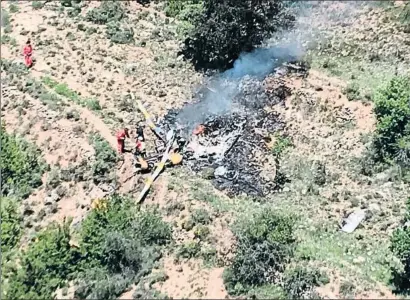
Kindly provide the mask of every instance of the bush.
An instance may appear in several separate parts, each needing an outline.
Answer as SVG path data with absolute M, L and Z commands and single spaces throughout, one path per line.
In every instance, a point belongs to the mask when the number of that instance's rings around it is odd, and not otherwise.
M 16 75 L 19 77 L 23 76 L 28 74 L 28 71 L 24 64 L 18 63 L 17 62 L 4 59 L 1 59 L 1 70 L 9 74 L 11 73 Z
M 169 240 L 171 236 L 171 229 L 167 223 L 164 223 L 161 217 L 156 210 L 153 209 L 142 212 L 137 213 L 139 214 L 133 216 L 134 222 L 133 220 L 132 228 L 138 235 L 140 240 L 145 244 L 151 245 L 155 244 L 158 245 L 162 245 L 166 244 Z
M 400 10 L 399 17 L 400 22 L 404 24 L 410 24 L 410 3 L 405 3 L 403 8 Z
M 65 97 L 73 101 L 78 102 L 79 97 L 77 93 L 69 88 L 67 84 L 66 83 L 62 83 L 54 86 L 54 89 L 57 94 Z M 51 85 L 51 82 L 50 83 Z
M 1 27 L 5 27 L 10 25 L 10 17 L 8 11 L 2 8 L 1 11 Z
M 102 109 L 100 103 L 97 99 L 92 99 L 94 98 L 85 100 L 85 106 L 89 109 L 95 111 L 100 111 Z
M 133 28 L 123 28 L 119 22 L 111 22 L 107 24 L 106 34 L 107 38 L 111 40 L 113 43 L 122 44 L 129 44 L 134 42 L 134 33 L 132 29 Z
M 47 175 L 46 186 L 49 189 L 54 189 L 59 186 L 61 181 L 60 171 L 57 167 L 53 167 Z
M 200 6 L 202 5 L 204 1 L 202 0 L 168 0 L 166 3 L 165 12 L 168 17 L 173 17 L 177 18 L 181 20 L 180 15 L 181 15 L 185 14 L 182 12 L 186 11 L 190 11 L 193 5 L 194 6 Z M 187 21 L 189 21 L 186 19 L 181 19 Z
M 57 288 L 62 287 L 69 278 L 75 271 L 80 258 L 79 253 L 76 249 L 70 247 L 70 235 L 69 222 L 65 222 L 62 226 L 57 225 L 53 225 L 39 235 L 36 240 L 22 256 L 20 269 L 10 277 L 7 295 L 17 299 L 50 299 Z
M 21 224 L 21 217 L 17 210 L 17 206 L 16 202 L 12 199 L 6 198 L 1 198 L 1 247 L 2 255 L 10 251 L 16 247 L 19 242 L 21 235 L 22 231 Z
M 390 81 L 386 87 L 380 89 L 375 96 L 375 106 L 374 110 L 377 121 L 376 137 L 374 141 L 374 146 L 379 155 L 379 159 L 386 161 L 393 159 L 397 161 L 398 163 L 407 167 L 410 166 L 410 79 L 403 77 L 396 77 Z
M 360 88 L 358 84 L 356 83 L 349 83 L 345 89 L 343 91 L 349 101 L 359 100 L 361 99 L 360 92 Z
M 89 267 L 93 267 L 98 261 L 104 260 L 103 249 L 105 238 L 107 232 L 122 232 L 127 230 L 131 226 L 131 222 L 135 215 L 133 210 L 131 200 L 120 197 L 114 196 L 106 200 L 107 205 L 107 209 L 100 210 L 94 209 L 83 222 L 81 228 L 81 248 L 84 254 L 87 254 L 86 262 Z
M 329 283 L 329 279 L 325 276 L 317 269 L 311 269 L 301 266 L 297 266 L 296 268 L 288 270 L 285 272 L 283 281 L 284 289 L 287 293 L 289 298 L 296 299 L 300 299 L 304 297 L 307 293 L 312 291 L 314 287 L 319 286 L 323 284 Z
M 410 218 L 410 197 L 407 202 L 407 208 L 405 217 L 403 219 L 402 226 L 398 227 L 394 232 L 391 241 L 391 246 L 394 253 L 399 258 L 402 263 L 404 267 L 404 271 L 400 273 L 395 274 L 396 280 L 395 284 L 399 290 L 405 290 L 409 291 L 410 287 L 410 229 L 408 225 Z
M 276 137 L 277 139 L 274 144 L 274 147 L 272 148 L 272 152 L 276 157 L 280 157 L 285 151 L 288 148 L 292 146 L 292 142 L 289 137 L 279 135 Z
M 89 11 L 86 16 L 86 20 L 96 24 L 100 24 L 103 25 L 113 21 L 121 21 L 125 16 L 125 11 L 123 5 L 120 1 L 102 1 L 100 6 Z
M 192 214 L 192 220 L 194 224 L 201 224 L 206 225 L 210 223 L 211 221 L 210 215 L 206 209 L 196 209 Z
M 284 5 L 281 1 L 275 0 L 265 0 L 261 1 L 251 0 L 238 1 L 230 0 L 225 1 L 211 0 L 205 0 L 203 12 L 193 22 L 195 27 L 189 37 L 185 40 L 182 54 L 194 64 L 197 69 L 216 69 L 223 70 L 232 66 L 234 61 L 239 57 L 240 53 L 250 51 L 272 33 L 281 27 L 289 24 L 289 18 L 282 13 Z
M 80 231 L 81 249 L 84 258 L 81 264 L 82 271 L 79 277 L 79 287 L 76 292 L 76 297 L 82 298 L 105 299 L 117 297 L 133 282 L 150 272 L 154 262 L 159 256 L 158 246 L 166 244 L 171 238 L 171 230 L 168 224 L 164 223 L 161 218 L 155 210 L 137 211 L 131 199 L 118 196 L 114 196 L 106 200 L 107 206 L 100 209 L 94 209 L 83 223 Z
M 190 0 L 186 1 L 176 0 L 171 0 L 167 2 L 165 9 L 166 16 L 177 18 L 180 22 L 177 29 L 179 34 L 182 38 L 186 38 L 192 31 L 195 27 L 194 24 L 200 17 L 203 12 L 204 7 L 203 6 L 203 0 Z
M 14 13 L 19 12 L 19 9 L 18 5 L 17 5 L 13 3 L 9 5 L 9 9 L 10 13 Z
M 183 258 L 188 259 L 198 257 L 201 251 L 200 243 L 193 241 L 182 244 L 182 245 L 179 246 L 178 250 L 177 248 L 176 256 L 178 259 Z
M 9 278 L 5 296 L 22 299 L 47 299 L 52 297 L 57 288 L 62 287 L 68 280 L 75 280 L 77 289 L 75 293 L 76 298 L 110 299 L 119 296 L 131 283 L 148 274 L 151 270 L 155 261 L 160 255 L 159 246 L 163 245 L 171 239 L 171 229 L 154 210 L 142 211 L 137 210 L 132 200 L 118 196 L 114 196 L 100 201 L 107 204 L 93 210 L 84 220 L 78 233 L 80 238 L 79 249 L 70 246 L 70 222 L 65 222 L 63 226 L 54 225 L 38 235 L 34 243 L 30 244 L 28 250 L 22 254 L 21 267 L 17 272 L 13 272 Z M 6 244 L 2 244 L 2 250 L 14 246 L 18 240 L 19 232 L 13 210 L 6 211 L 6 217 L 3 221 L 2 226 L 6 239 Z
M 95 161 L 91 164 L 92 173 L 95 178 L 94 179 L 95 182 L 102 182 L 107 181 L 107 177 L 111 172 L 115 170 L 117 161 L 118 161 L 118 157 L 116 153 L 112 148 L 108 142 L 99 135 L 97 134 L 91 136 L 90 140 L 95 150 Z
M 280 215 L 272 210 L 266 210 L 259 213 L 237 228 L 235 233 L 238 239 L 238 243 L 235 257 L 231 266 L 227 268 L 224 274 L 224 281 L 228 291 L 232 294 L 240 294 L 246 292 L 253 287 L 261 286 L 266 284 L 273 283 L 277 280 L 278 273 L 283 271 L 288 260 L 292 255 L 295 244 L 295 240 L 293 236 L 293 227 L 294 221 L 293 217 Z
M 1 126 L 0 136 L 1 140 L 0 166 L 1 168 L 1 187 L 3 195 L 15 195 L 21 197 L 26 197 L 30 194 L 32 189 L 41 186 L 42 183 L 41 178 L 46 168 L 46 165 L 40 154 L 38 149 L 31 144 L 16 136 L 5 132 L 5 127 Z
M 72 7 L 81 3 L 81 0 L 60 0 L 60 4 L 64 7 Z
M 106 270 L 102 268 L 100 269 L 95 268 L 87 270 L 84 274 L 84 278 L 80 280 L 73 296 L 77 299 L 113 299 L 122 294 L 126 288 L 130 286 L 134 273 L 130 272 L 126 272 L 121 274 L 108 275 Z
M 43 7 L 43 3 L 40 1 L 33 1 L 32 4 L 32 8 L 35 10 L 41 9 Z

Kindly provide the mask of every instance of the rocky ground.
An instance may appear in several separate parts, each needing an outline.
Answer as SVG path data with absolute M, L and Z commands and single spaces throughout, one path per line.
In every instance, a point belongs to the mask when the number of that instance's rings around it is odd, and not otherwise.
M 165 220 L 172 223 L 176 247 L 168 251 L 150 276 L 159 279 L 152 285 L 155 289 L 173 298 L 197 298 L 220 299 L 228 297 L 222 278 L 222 272 L 232 257 L 235 241 L 230 225 L 238 214 L 245 216 L 263 205 L 273 205 L 277 208 L 297 213 L 302 219 L 298 232 L 301 245 L 298 249 L 298 256 L 311 256 L 312 264 L 327 271 L 331 282 L 317 290 L 323 297 L 395 298 L 388 287 L 389 267 L 396 262 L 388 249 L 388 238 L 404 213 L 404 202 L 410 195 L 409 186 L 397 179 L 397 170 L 391 169 L 374 177 L 360 175 L 357 161 L 363 154 L 369 136 L 376 126 L 368 91 L 396 73 L 407 73 L 410 60 L 407 28 L 395 25 L 394 11 L 400 7 L 400 2 L 393 7 L 374 6 L 354 9 L 354 19 L 347 14 L 344 20 L 315 19 L 321 42 L 309 55 L 313 67 L 305 78 L 288 73 L 281 80 L 290 92 L 282 102 L 265 108 L 275 113 L 284 125 L 283 131 L 291 142 L 282 156 L 279 168 L 293 180 L 283 185 L 279 192 L 266 197 L 262 203 L 240 196 L 231 198 L 211 185 L 209 181 L 181 167 L 169 170 L 161 176 L 143 205 L 160 207 Z M 175 22 L 154 9 L 131 2 L 127 7 L 130 25 L 134 30 L 135 45 L 113 44 L 107 39 L 101 26 L 70 16 L 55 1 L 35 10 L 31 2 L 22 1 L 16 4 L 18 10 L 10 9 L 11 2 L 1 2 L 1 8 L 9 13 L 9 24 L 3 24 L 1 52 L 2 60 L 17 62 L 2 72 L 1 117 L 9 132 L 16 132 L 37 145 L 51 168 L 43 177 L 43 186 L 33 192 L 21 208 L 25 218 L 25 233 L 20 247 L 25 247 L 30 237 L 53 221 L 61 222 L 65 217 L 74 217 L 73 225 L 78 224 L 91 208 L 91 201 L 107 194 L 107 186 L 114 185 L 120 192 L 138 195 L 138 178 L 132 178 L 131 154 L 127 153 L 112 171 L 107 182 L 96 182 L 86 165 L 96 159 L 96 149 L 88 136 L 96 133 L 116 151 L 115 131 L 125 124 L 133 128 L 141 118 L 128 94 L 133 92 L 156 118 L 164 116 L 169 110 L 181 107 L 192 98 L 192 90 L 202 82 L 202 76 L 177 55 L 179 47 Z M 358 230 L 351 234 L 341 234 L 338 229 L 342 219 L 358 207 L 366 210 L 366 219 Z M 35 65 L 28 73 L 20 71 L 22 46 L 29 37 L 33 41 Z M 352 100 L 346 88 L 353 84 L 358 86 L 357 99 Z M 268 78 L 263 83 L 266 90 L 275 88 L 275 83 Z M 92 1 L 81 11 L 82 15 L 99 4 Z M 130 299 L 135 289 L 133 285 L 121 298 Z M 155 138 L 148 133 L 149 148 Z

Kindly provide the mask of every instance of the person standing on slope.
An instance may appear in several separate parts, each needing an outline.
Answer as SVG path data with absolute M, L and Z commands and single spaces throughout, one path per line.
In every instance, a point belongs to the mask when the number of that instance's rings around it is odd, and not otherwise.
M 129 135 L 128 128 L 124 128 L 124 129 L 119 131 L 116 136 L 117 137 L 118 151 L 120 154 L 124 153 L 125 147 L 125 139 L 126 137 L 129 138 Z
M 24 48 L 23 53 L 25 60 L 25 64 L 27 68 L 31 68 L 33 63 L 32 58 L 32 54 L 33 50 L 32 48 L 30 39 L 28 39 Z

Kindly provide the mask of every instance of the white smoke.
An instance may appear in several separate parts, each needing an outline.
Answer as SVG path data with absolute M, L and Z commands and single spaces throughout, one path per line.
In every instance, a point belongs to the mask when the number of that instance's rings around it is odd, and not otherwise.
M 203 123 L 209 115 L 222 115 L 232 110 L 232 99 L 239 94 L 238 84 L 242 77 L 249 75 L 262 78 L 271 73 L 278 66 L 287 61 L 293 61 L 301 59 L 311 45 L 321 42 L 324 37 L 321 33 L 321 26 L 335 22 L 335 23 L 352 19 L 354 12 L 367 1 L 358 2 L 330 1 L 332 2 L 315 1 L 307 2 L 303 1 L 291 8 L 296 18 L 295 26 L 290 30 L 278 32 L 264 43 L 262 47 L 258 48 L 251 52 L 241 54 L 239 58 L 235 61 L 232 68 L 214 77 L 202 100 L 186 107 L 177 117 L 179 123 L 191 128 L 197 124 Z

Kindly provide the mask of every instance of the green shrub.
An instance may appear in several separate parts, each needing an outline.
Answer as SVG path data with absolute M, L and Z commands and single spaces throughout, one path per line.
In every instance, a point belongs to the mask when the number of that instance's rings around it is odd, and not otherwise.
M 5 132 L 5 127 L 1 126 L 0 136 L 1 140 L 0 166 L 2 171 L 1 174 L 1 187 L 3 195 L 15 195 L 21 197 L 26 197 L 31 193 L 32 189 L 41 186 L 42 183 L 41 178 L 45 170 L 46 165 L 39 151 L 35 146 L 16 136 Z
M 186 59 L 190 60 L 197 69 L 216 69 L 223 70 L 229 68 L 242 52 L 248 52 L 252 50 L 275 31 L 284 26 L 288 26 L 290 18 L 282 13 L 285 6 L 282 2 L 277 0 L 273 1 L 269 0 L 246 0 L 242 1 L 230 0 L 225 1 L 213 0 L 208 0 L 204 2 L 204 7 L 199 16 L 194 18 L 193 22 L 194 28 L 189 37 L 185 40 L 182 52 Z
M 67 84 L 65 83 L 61 83 L 54 86 L 54 91 L 59 95 L 66 97 L 71 100 L 77 102 L 78 102 L 79 97 L 77 93 L 69 88 Z
M 34 10 L 41 9 L 43 7 L 43 3 L 40 1 L 33 1 L 32 4 L 32 6 Z
M 67 15 L 72 18 L 74 18 L 80 15 L 81 13 L 81 7 L 79 6 L 75 6 L 71 7 L 68 11 Z
M 360 100 L 361 98 L 360 92 L 360 88 L 358 84 L 356 83 L 349 83 L 345 89 L 343 91 L 349 101 Z
M 125 273 L 109 275 L 104 268 L 99 269 L 95 268 L 89 269 L 83 274 L 81 279 L 76 283 L 78 284 L 74 294 L 75 299 L 114 299 L 120 295 L 132 284 L 133 280 L 134 273 L 130 271 Z
M 48 189 L 53 189 L 59 186 L 61 182 L 60 171 L 57 167 L 53 167 L 47 175 L 46 185 Z
M 343 295 L 344 297 L 349 299 L 351 298 L 355 298 L 355 293 L 356 287 L 353 283 L 346 281 L 344 281 L 340 283 L 339 294 Z
M 289 216 L 280 215 L 272 210 L 265 210 L 248 219 L 245 223 L 241 224 L 235 231 L 238 241 L 236 253 L 231 266 L 224 271 L 224 281 L 228 291 L 232 294 L 240 294 L 246 292 L 253 287 L 260 286 L 275 282 L 279 273 L 283 271 L 289 258 L 292 256 L 295 244 L 293 233 L 294 218 Z
M 380 89 L 375 96 L 375 106 L 374 110 L 377 121 L 376 137 L 374 141 L 374 146 L 379 155 L 379 159 L 386 161 L 394 159 L 400 164 L 405 166 L 409 166 L 410 158 L 410 79 L 403 77 L 396 77 L 389 82 L 388 85 Z
M 78 233 L 80 249 L 70 246 L 70 222 L 65 222 L 63 226 L 54 225 L 38 235 L 35 241 L 29 245 L 28 250 L 22 254 L 21 267 L 18 271 L 5 273 L 10 274 L 3 296 L 21 299 L 48 299 L 52 297 L 57 288 L 62 288 L 67 281 L 74 280 L 76 285 L 75 298 L 108 299 L 118 297 L 133 282 L 150 273 L 155 261 L 160 257 L 160 246 L 166 244 L 171 238 L 171 227 L 162 221 L 156 210 L 139 211 L 131 199 L 118 196 L 113 196 L 100 202 L 107 205 L 102 205 L 90 212 L 82 223 Z M 15 216 L 4 218 L 2 225 L 7 243 L 7 247 L 14 245 L 19 235 Z M 13 210 L 7 210 L 6 216 L 13 214 Z
M 91 110 L 96 111 L 100 111 L 102 109 L 100 103 L 97 99 L 89 99 L 85 100 L 85 107 L 86 107 Z
M 22 256 L 20 269 L 10 277 L 7 295 L 17 299 L 50 299 L 58 287 L 63 287 L 65 283 L 76 270 L 77 264 L 80 258 L 79 252 L 74 248 L 70 247 L 70 233 L 69 222 L 65 222 L 63 226 L 53 225 L 43 232 L 39 234 L 35 241 Z
M 65 7 L 72 7 L 81 3 L 81 0 L 60 0 L 60 4 Z
M 113 196 L 106 200 L 107 208 L 94 209 L 83 222 L 80 233 L 81 249 L 84 258 L 81 265 L 82 271 L 78 277 L 79 287 L 76 292 L 76 297 L 83 298 L 101 298 L 105 299 L 117 297 L 133 282 L 150 272 L 154 262 L 159 256 L 158 247 L 167 243 L 171 238 L 171 230 L 169 225 L 163 222 L 158 212 L 154 210 L 138 211 L 131 199 L 118 196 Z
M 125 11 L 123 5 L 120 1 L 102 1 L 100 6 L 89 11 L 86 16 L 86 20 L 92 22 L 96 24 L 106 24 L 113 21 L 121 21 L 125 16 Z
M 94 266 L 97 261 L 103 261 L 103 246 L 105 239 L 106 232 L 122 232 L 131 226 L 131 222 L 135 214 L 135 209 L 133 210 L 132 202 L 128 199 L 117 196 L 113 196 L 107 200 L 107 209 L 101 210 L 93 209 L 83 222 L 81 228 L 81 249 L 87 256 L 86 262 L 90 267 Z
M 133 299 L 160 299 L 164 300 L 173 299 L 168 296 L 156 290 L 155 288 L 151 287 L 148 290 L 148 288 L 144 286 L 139 286 L 141 287 L 137 288 L 133 294 Z
M 13 3 L 12 2 L 9 6 L 9 9 L 10 13 L 14 13 L 19 12 L 19 8 L 18 5 L 17 5 Z
M 65 97 L 74 102 L 82 106 L 94 111 L 99 111 L 102 109 L 98 100 L 93 98 L 87 99 L 85 99 L 81 98 L 79 94 L 75 91 L 69 88 L 69 86 L 65 83 L 59 83 L 53 79 L 47 76 L 45 76 L 41 78 L 42 82 L 43 83 L 48 87 L 54 89 L 55 93 L 61 96 Z
M 172 0 L 166 2 L 165 12 L 167 16 L 175 18 L 179 20 L 177 31 L 181 38 L 185 38 L 193 31 L 195 27 L 194 25 L 199 18 L 203 12 L 204 7 L 203 4 L 204 0 L 190 0 L 186 1 L 176 0 Z
M 1 11 L 1 27 L 5 27 L 9 25 L 10 25 L 10 17 L 8 11 L 2 8 Z
M 202 5 L 204 1 L 202 0 L 169 0 L 166 2 L 165 11 L 166 15 L 170 17 L 177 17 L 179 20 L 180 13 L 181 15 L 183 11 L 190 10 L 191 7 L 197 5 Z M 186 19 L 182 19 L 186 21 L 188 20 Z
M 132 225 L 132 230 L 139 233 L 139 239 L 145 244 L 151 245 L 153 244 L 162 245 L 166 244 L 169 240 L 171 236 L 171 229 L 168 224 L 163 222 L 162 218 L 156 210 L 151 209 L 143 212 L 139 212 L 136 216 L 134 214 L 134 221 Z
M 194 210 L 191 217 L 195 225 L 196 224 L 201 224 L 206 225 L 210 223 L 211 221 L 210 214 L 209 216 L 208 210 L 200 208 L 202 209 L 198 209 Z
M 199 243 L 195 241 L 191 241 L 183 244 L 179 246 L 178 250 L 177 248 L 176 256 L 178 259 L 183 258 L 188 259 L 198 257 L 201 251 L 201 248 Z
M 277 136 L 277 140 L 276 140 L 273 148 L 272 151 L 275 156 L 278 157 L 288 148 L 292 146 L 292 143 L 289 137 L 279 136 L 281 135 Z
M 404 272 L 395 272 L 396 287 L 400 290 L 410 290 L 410 228 L 407 223 L 410 222 L 410 197 L 407 202 L 407 210 L 402 222 L 402 225 L 395 230 L 392 236 L 391 241 L 391 246 L 393 251 L 403 264 L 404 268 Z
M 118 161 L 118 157 L 116 153 L 107 141 L 97 134 L 90 137 L 90 141 L 95 149 L 95 161 L 91 164 L 92 173 L 94 177 L 94 181 L 98 182 L 102 182 L 107 181 L 107 176 L 115 170 L 117 161 Z
M 58 82 L 51 78 L 51 77 L 48 76 L 45 76 L 41 77 L 42 84 L 43 83 L 47 86 L 51 88 L 54 88 L 57 84 L 58 86 Z
M 197 238 L 202 241 L 205 241 L 209 235 L 210 234 L 210 230 L 209 227 L 202 225 L 196 225 L 194 229 L 194 234 L 195 238 Z
M 24 64 L 15 62 L 16 61 L 5 60 L 7 59 L 1 59 L 1 70 L 5 72 L 7 73 L 5 74 L 13 74 L 19 77 L 28 74 L 28 71 Z
M 314 287 L 324 284 L 328 283 L 329 281 L 328 277 L 323 274 L 318 270 L 300 266 L 295 267 L 295 268 L 287 270 L 284 275 L 283 283 L 284 289 L 287 293 L 289 298 L 296 299 L 301 299 L 307 293 L 312 291 Z
M 3 34 L 1 37 L 1 44 L 6 44 L 10 43 L 12 39 L 9 35 Z
M 12 26 L 10 25 L 8 25 L 4 27 L 4 33 L 7 34 L 11 33 L 12 31 Z
M 16 202 L 12 199 L 8 198 L 1 198 L 1 247 L 2 255 L 10 251 L 16 247 L 19 242 L 22 233 L 21 222 L 21 217 L 17 210 L 17 206 Z
M 405 6 L 400 9 L 399 18 L 400 22 L 404 24 L 410 24 L 410 3 L 406 3 L 403 5 Z
M 108 39 L 114 43 L 121 44 L 129 44 L 134 42 L 134 33 L 132 28 L 123 28 L 123 26 L 118 22 L 111 22 L 107 24 L 106 35 Z

